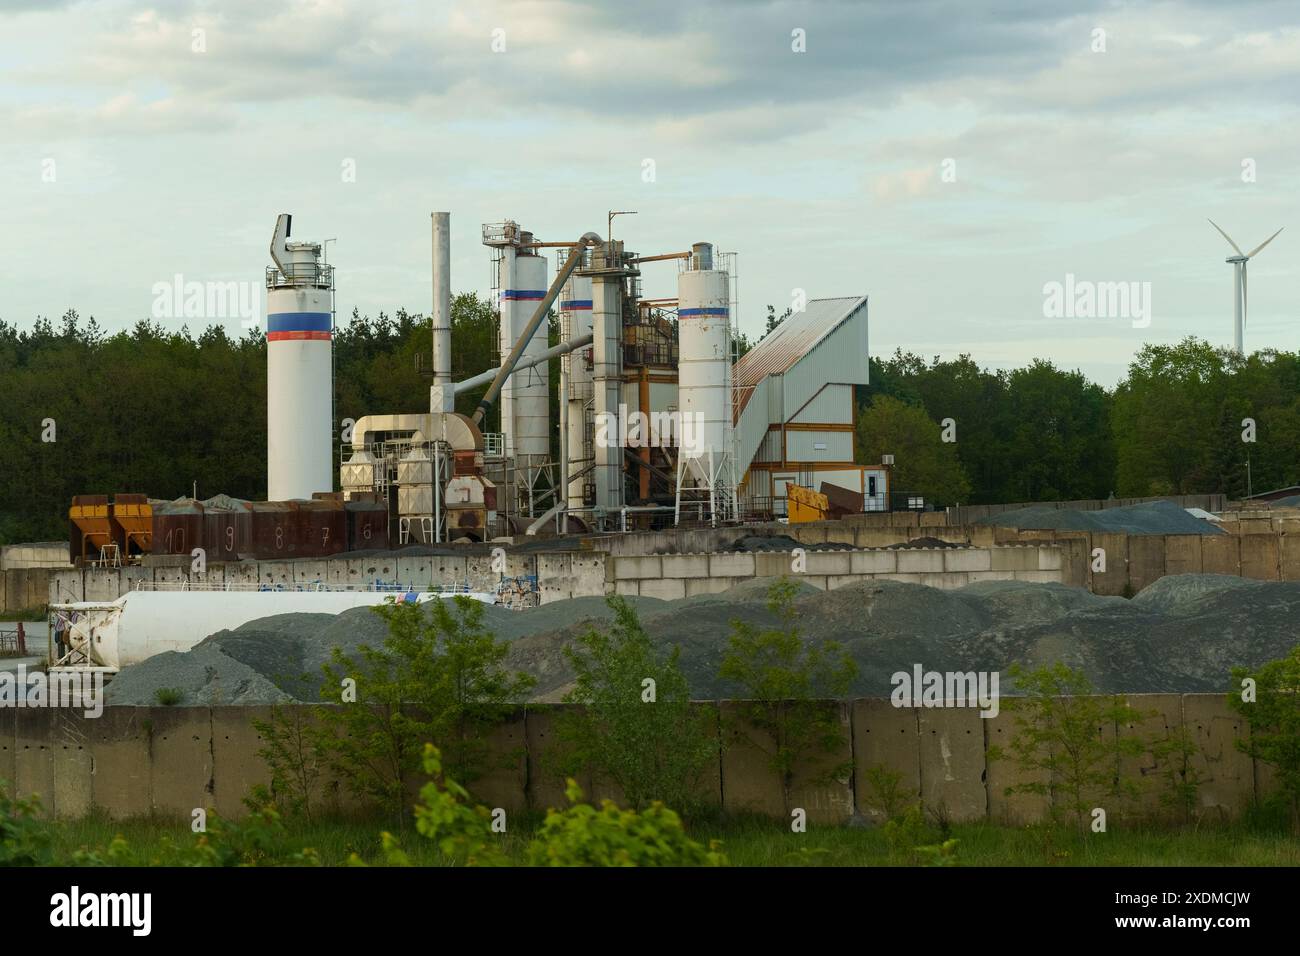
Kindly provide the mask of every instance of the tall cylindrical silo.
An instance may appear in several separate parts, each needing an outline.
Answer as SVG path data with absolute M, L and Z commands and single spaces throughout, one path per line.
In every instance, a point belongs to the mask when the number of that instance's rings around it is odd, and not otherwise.
M 587 367 L 586 355 L 590 346 L 564 354 L 562 358 L 568 377 L 568 395 L 561 398 L 568 401 L 567 424 L 567 450 L 570 476 L 578 473 L 587 463 L 588 454 L 585 449 L 586 434 L 588 425 L 586 407 L 592 396 L 591 370 Z M 574 275 L 566 284 L 560 303 L 562 341 L 568 341 L 592 332 L 592 281 L 590 277 Z M 579 509 L 584 507 L 583 479 L 571 479 L 567 491 L 567 501 L 570 508 Z
M 310 499 L 313 493 L 333 490 L 332 443 L 332 271 L 320 263 L 320 244 L 294 241 L 286 244 L 288 275 L 279 269 L 269 272 L 267 286 L 267 371 L 268 499 L 273 500 Z
M 727 272 L 712 269 L 710 248 L 707 253 L 693 256 L 690 269 L 679 274 L 678 288 L 679 351 L 678 405 L 682 420 L 680 426 L 683 456 L 705 455 L 711 449 L 716 457 L 729 451 L 730 381 L 729 281 Z
M 527 456 L 548 457 L 550 448 L 549 395 L 549 369 L 545 362 L 511 375 L 503 394 L 502 413 L 503 430 L 512 436 L 506 444 L 516 457 Z M 548 288 L 546 258 L 523 251 L 512 255 L 513 250 L 506 248 L 503 263 L 513 260 L 507 284 L 503 282 L 501 296 L 501 352 L 503 361 L 521 336 Z M 543 321 L 525 347 L 520 361 L 538 357 L 548 349 L 548 323 Z M 506 427 L 508 408 L 511 425 Z

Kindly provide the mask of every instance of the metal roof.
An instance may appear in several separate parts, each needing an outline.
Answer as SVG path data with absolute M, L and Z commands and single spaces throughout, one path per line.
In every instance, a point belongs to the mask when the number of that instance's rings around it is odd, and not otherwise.
M 785 373 L 854 315 L 867 301 L 867 296 L 813 299 L 807 302 L 805 310 L 787 317 L 757 345 L 738 360 L 733 369 L 733 383 L 739 391 L 736 418 L 743 410 L 756 386 L 767 376 Z

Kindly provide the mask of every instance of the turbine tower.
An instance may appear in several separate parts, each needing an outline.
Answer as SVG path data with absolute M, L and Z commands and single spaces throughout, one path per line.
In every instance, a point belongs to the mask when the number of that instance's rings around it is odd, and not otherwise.
M 1237 254 L 1224 260 L 1234 266 L 1234 350 L 1240 355 L 1244 355 L 1243 338 L 1247 309 L 1247 263 L 1276 237 L 1282 230 L 1281 228 L 1249 253 L 1243 253 L 1227 233 L 1211 220 L 1207 220 L 1221 234 Z

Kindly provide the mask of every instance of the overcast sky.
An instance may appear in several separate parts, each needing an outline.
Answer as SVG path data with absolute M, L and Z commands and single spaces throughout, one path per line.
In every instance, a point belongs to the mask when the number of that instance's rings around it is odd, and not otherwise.
M 1213 217 L 1246 251 L 1290 225 L 1251 265 L 1247 348 L 1300 349 L 1300 189 L 1300 5 L 1293 3 L 997 3 L 532 2 L 416 3 L 254 0 L 160 3 L 0 0 L 0 318 L 24 326 L 73 308 L 113 330 L 150 316 L 158 281 L 261 281 L 277 212 L 293 212 L 295 239 L 331 239 L 340 314 L 429 308 L 430 210 L 452 212 L 454 290 L 486 293 L 491 281 L 479 226 L 511 217 L 549 241 L 605 231 L 607 209 L 638 210 L 614 225 L 631 250 L 654 255 L 706 240 L 737 254 L 741 330 L 759 331 L 767 302 L 782 311 L 799 289 L 810 298 L 869 294 L 872 353 L 971 354 L 986 367 L 1013 367 L 1040 356 L 1113 385 L 1143 341 L 1174 342 L 1189 334 L 1231 344 L 1231 249 L 1205 220 Z M 1150 283 L 1150 316 L 1045 317 L 1045 284 L 1086 281 Z M 675 267 L 646 265 L 645 295 L 675 295 Z

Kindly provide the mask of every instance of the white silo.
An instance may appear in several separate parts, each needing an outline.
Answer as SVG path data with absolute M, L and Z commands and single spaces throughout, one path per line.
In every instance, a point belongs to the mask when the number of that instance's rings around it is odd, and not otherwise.
M 549 371 L 545 362 L 512 374 L 503 387 L 500 399 L 502 430 L 506 435 L 506 453 L 518 458 L 524 456 L 548 457 L 550 448 L 549 396 Z M 509 355 L 548 290 L 546 258 L 528 251 L 506 246 L 500 261 L 501 314 L 499 347 L 502 358 Z M 537 357 L 548 349 L 548 323 L 542 322 L 520 356 L 522 361 Z
M 713 250 L 710 243 L 695 244 L 686 270 L 679 274 L 678 291 L 679 348 L 678 407 L 681 418 L 678 428 L 679 439 L 678 498 L 689 488 L 701 502 L 707 502 L 711 520 L 734 518 L 735 480 L 731 446 L 731 363 L 730 290 L 728 272 L 713 269 Z
M 567 451 L 570 475 L 576 474 L 588 463 L 589 455 L 585 448 L 587 427 L 586 408 L 592 397 L 592 377 L 587 361 L 590 346 L 564 354 L 560 360 L 567 374 L 568 395 L 561 398 L 568 402 L 567 415 Z M 566 284 L 560 303 L 561 341 L 571 341 L 592 332 L 592 281 L 590 277 L 574 275 Z M 568 507 L 576 509 L 584 508 L 583 479 L 570 479 L 567 497 Z
M 333 490 L 332 441 L 332 375 L 333 287 L 332 268 L 321 262 L 321 244 L 308 242 L 289 242 L 291 216 L 280 215 L 270 252 L 275 265 L 267 270 L 267 406 L 268 496 L 269 500 L 310 499 L 313 493 Z

